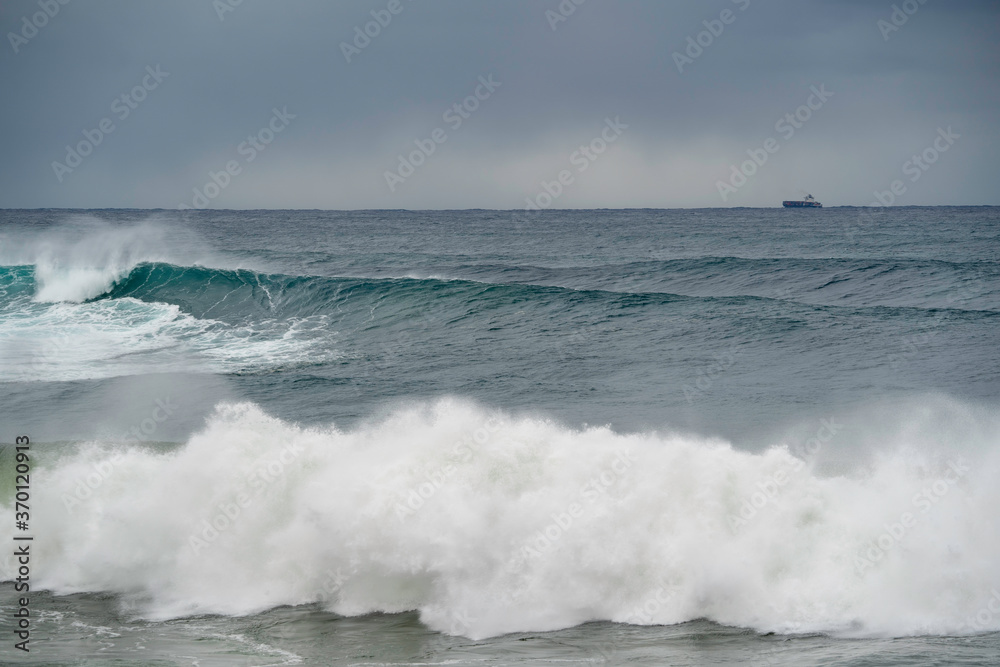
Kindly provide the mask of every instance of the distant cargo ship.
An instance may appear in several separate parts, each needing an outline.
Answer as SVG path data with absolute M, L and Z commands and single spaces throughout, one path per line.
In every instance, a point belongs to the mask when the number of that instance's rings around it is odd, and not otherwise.
M 811 194 L 807 194 L 803 200 L 799 201 L 795 201 L 789 200 L 783 201 L 783 206 L 787 208 L 806 207 L 822 208 L 822 204 L 816 200 Z

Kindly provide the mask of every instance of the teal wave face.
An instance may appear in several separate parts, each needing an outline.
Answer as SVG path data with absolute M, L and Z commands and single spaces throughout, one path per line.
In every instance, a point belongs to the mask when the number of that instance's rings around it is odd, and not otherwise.
M 211 316 L 213 311 L 223 314 L 235 312 L 267 312 L 275 310 L 274 295 L 282 292 L 283 286 L 279 284 L 280 278 L 275 279 L 247 270 L 231 270 L 184 266 L 162 263 L 143 263 L 133 268 L 126 277 L 116 282 L 108 291 L 92 300 L 130 298 L 172 304 L 197 317 Z
M 35 292 L 34 269 L 30 266 L 14 266 L 12 267 L 0 267 L 0 310 L 6 309 L 15 303 L 31 299 Z
M 159 263 L 146 263 L 136 267 L 124 278 L 116 282 L 107 292 L 92 300 L 132 298 L 148 302 L 159 302 L 178 306 L 181 310 L 198 318 L 279 318 L 302 317 L 345 312 L 345 308 L 368 310 L 376 301 L 387 307 L 391 303 L 419 308 L 438 295 L 441 281 L 429 280 L 347 278 L 266 274 L 244 269 L 220 269 L 200 267 L 188 267 Z
M 281 369 L 305 367 L 338 359 L 337 329 L 324 314 L 277 317 L 268 314 L 267 288 L 281 293 L 279 286 L 262 287 L 251 272 L 238 272 L 163 264 L 142 264 L 98 297 L 80 302 L 38 300 L 39 285 L 32 267 L 6 267 L 0 277 L 0 381 L 67 381 L 105 378 L 161 371 L 189 373 L 260 373 Z
M 660 304 L 687 298 L 730 303 L 748 298 L 790 301 L 812 306 L 943 308 L 991 311 L 992 295 L 976 287 L 996 283 L 998 268 L 989 263 L 959 263 L 912 260 L 883 261 L 835 259 L 705 257 L 697 259 L 634 262 L 623 265 L 553 268 L 496 265 L 455 269 L 455 277 L 356 277 L 271 274 L 245 269 L 225 269 L 154 262 L 140 263 L 86 301 L 92 302 L 128 298 L 176 306 L 195 318 L 210 318 L 233 322 L 329 315 L 341 318 L 356 312 L 360 318 L 376 308 L 392 317 L 419 316 L 432 308 L 456 319 L 483 309 L 508 307 L 523 300 L 572 308 L 582 304 L 612 307 Z M 31 266 L 0 267 L 0 308 L 15 309 L 14 304 L 26 305 L 39 289 Z
M 524 303 L 569 307 L 602 303 L 606 306 L 618 304 L 664 303 L 687 297 L 664 293 L 635 293 L 600 290 L 581 290 L 552 285 L 520 284 L 502 284 L 473 280 L 429 278 L 359 278 L 265 274 L 243 269 L 215 269 L 146 262 L 138 266 L 93 301 L 129 298 L 178 306 L 184 312 L 198 318 L 208 317 L 226 320 L 246 318 L 286 318 L 336 315 L 340 319 L 356 320 L 359 325 L 377 309 L 381 317 L 393 321 L 425 316 L 431 310 L 439 317 L 458 320 L 475 313 L 518 307 Z
M 609 302 L 623 295 L 649 295 L 657 303 L 665 297 L 721 298 L 750 297 L 791 301 L 818 306 L 944 308 L 994 311 L 997 298 L 993 286 L 1000 281 L 1000 267 L 991 262 L 954 262 L 919 259 L 839 259 L 705 257 L 694 259 L 653 260 L 594 266 L 543 267 L 527 265 L 459 265 L 429 277 L 364 277 L 267 274 L 245 269 L 215 269 L 158 263 L 140 264 L 101 297 L 131 297 L 174 304 L 197 316 L 245 312 L 282 316 L 317 314 L 327 305 L 341 302 L 348 292 L 354 296 L 375 295 L 395 303 L 404 297 L 419 302 L 430 291 L 438 297 L 477 294 L 484 288 L 495 288 L 491 295 L 500 298 L 519 293 L 524 297 L 564 298 L 578 292 L 606 292 Z

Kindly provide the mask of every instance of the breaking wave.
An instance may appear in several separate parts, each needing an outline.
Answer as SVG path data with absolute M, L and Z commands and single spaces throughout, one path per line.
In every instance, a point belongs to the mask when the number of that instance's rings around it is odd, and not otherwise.
M 573 429 L 542 418 L 508 415 L 454 399 L 406 407 L 348 431 L 334 427 L 304 428 L 271 417 L 251 403 L 222 404 L 203 430 L 172 450 L 112 443 L 86 443 L 47 457 L 33 473 L 35 534 L 38 586 L 63 594 L 86 591 L 115 592 L 132 615 L 157 619 L 212 613 L 244 616 L 277 606 L 316 603 L 342 615 L 419 610 L 423 622 L 438 631 L 478 638 L 511 632 L 552 630 L 598 619 L 637 624 L 672 624 L 700 618 L 766 632 L 877 636 L 961 634 L 1000 630 L 1000 556 L 998 423 L 995 415 L 951 402 L 898 413 L 897 426 L 841 470 L 820 472 L 814 453 L 843 448 L 867 433 L 859 418 L 837 417 L 812 425 L 808 439 L 777 441 L 764 453 L 743 452 L 723 441 L 675 433 L 620 434 L 601 427 Z M 7 553 L 0 560 L 0 579 L 12 579 L 16 567 Z M 12 521 L 1 523 L 0 540 L 9 542 Z M 0 504 L 10 505 L 12 489 L 6 488 Z

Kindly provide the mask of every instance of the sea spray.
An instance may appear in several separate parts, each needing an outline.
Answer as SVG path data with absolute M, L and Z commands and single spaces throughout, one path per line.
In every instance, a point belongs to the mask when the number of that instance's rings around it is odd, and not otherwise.
M 137 448 L 113 452 L 115 473 L 69 516 L 59 500 L 95 462 L 93 448 L 49 463 L 35 473 L 37 513 L 39 585 L 58 593 L 101 591 L 121 594 L 144 616 L 155 619 L 209 613 L 244 615 L 281 605 L 320 602 L 341 615 L 418 610 L 428 626 L 477 638 L 521 630 L 549 630 L 601 619 L 653 624 L 704 618 L 763 631 L 887 635 L 962 632 L 969 618 L 987 618 L 975 631 L 998 629 L 995 619 L 979 612 L 1000 574 L 1000 530 L 993 518 L 998 501 L 995 429 L 981 442 L 962 442 L 969 468 L 874 566 L 859 577 L 854 560 L 910 504 L 913 496 L 945 475 L 952 452 L 939 452 L 914 424 L 904 424 L 875 459 L 841 476 L 825 477 L 807 470 L 786 479 L 779 502 L 734 534 L 726 523 L 757 483 L 798 460 L 782 445 L 757 454 L 739 451 L 724 441 L 671 433 L 617 433 L 606 427 L 569 428 L 548 420 L 491 412 L 464 401 L 446 399 L 400 410 L 346 432 L 335 427 L 302 428 L 271 417 L 252 404 L 222 404 L 204 429 L 171 453 Z M 194 553 L 189 538 L 205 519 L 246 489 L 246 480 L 261 464 L 290 451 L 298 452 L 207 546 Z M 555 516 L 561 517 L 593 478 L 611 480 L 554 540 L 512 569 L 508 566 Z M 445 462 L 455 469 L 422 507 L 401 523 L 395 509 L 399 498 L 426 481 L 426 471 Z M 454 456 L 456 446 L 489 422 L 495 431 L 468 457 Z M 0 578 L 10 578 L 12 563 L 0 560 Z

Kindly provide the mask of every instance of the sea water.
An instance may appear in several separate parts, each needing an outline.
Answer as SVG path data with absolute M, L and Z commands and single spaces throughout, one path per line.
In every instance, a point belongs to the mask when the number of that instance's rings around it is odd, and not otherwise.
M 1000 210 L 993 208 L 548 211 L 529 215 L 500 211 L 0 211 L 0 443 L 0 600 L 0 655 L 7 664 L 325 664 L 995 664 L 1000 651 L 1000 411 Z M 13 537 L 31 535 L 29 654 L 14 648 L 19 598 Z M 30 527 L 15 524 L 15 436 L 30 437 Z

